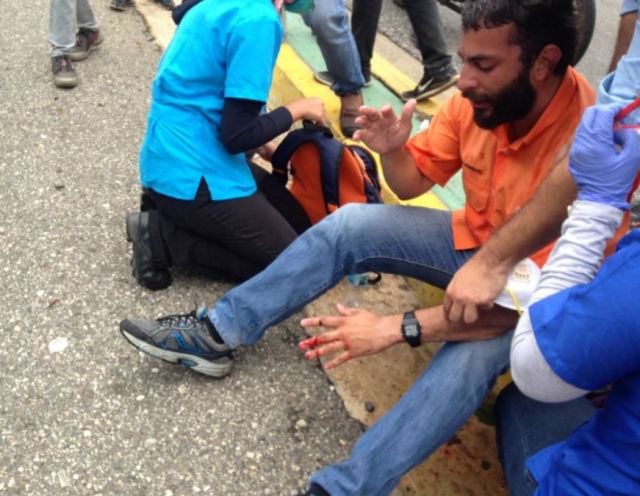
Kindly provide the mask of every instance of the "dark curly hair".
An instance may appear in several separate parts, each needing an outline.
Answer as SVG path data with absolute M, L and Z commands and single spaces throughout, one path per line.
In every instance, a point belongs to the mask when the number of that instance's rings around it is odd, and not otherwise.
M 522 61 L 525 67 L 530 67 L 533 61 L 547 44 L 558 45 L 563 55 L 554 68 L 553 73 L 557 75 L 563 75 L 574 58 L 577 42 L 577 30 L 573 0 L 466 0 L 462 12 L 462 26 L 464 31 L 498 27 L 512 23 L 514 27 L 511 42 L 520 46 L 522 50 Z

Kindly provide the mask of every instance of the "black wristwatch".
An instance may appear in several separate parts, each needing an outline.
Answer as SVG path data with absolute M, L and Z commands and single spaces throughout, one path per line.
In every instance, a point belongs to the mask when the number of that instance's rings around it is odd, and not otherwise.
M 415 315 L 415 311 L 409 311 L 404 313 L 401 328 L 403 337 L 408 344 L 412 347 L 418 347 L 421 343 L 421 337 L 422 331 L 421 326 Z

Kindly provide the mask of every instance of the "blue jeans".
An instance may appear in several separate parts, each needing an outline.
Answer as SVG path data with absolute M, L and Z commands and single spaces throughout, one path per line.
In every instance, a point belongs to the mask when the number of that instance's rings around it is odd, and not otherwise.
M 346 275 L 366 271 L 379 271 L 413 277 L 445 288 L 455 271 L 471 257 L 474 251 L 455 251 L 453 243 L 450 213 L 431 209 L 397 206 L 352 204 L 345 206 L 301 235 L 263 272 L 227 293 L 208 314 L 228 346 L 254 345 L 268 328 L 292 314 L 336 284 Z M 372 496 L 391 492 L 403 474 L 423 460 L 456 432 L 480 405 L 496 378 L 507 367 L 511 337 L 511 331 L 493 340 L 444 344 L 423 374 L 394 407 L 360 438 L 348 461 L 327 467 L 310 478 L 334 496 L 343 494 Z
M 262 272 L 225 294 L 208 314 L 226 344 L 232 348 L 253 345 L 262 337 L 266 329 L 298 311 L 339 282 L 348 274 L 375 271 L 409 276 L 445 288 L 454 272 L 473 254 L 474 250 L 458 251 L 454 250 L 450 212 L 414 207 L 348 204 L 303 233 Z
M 567 439 L 575 429 L 592 417 L 595 408 L 585 397 L 564 403 L 553 404 L 537 402 L 523 395 L 514 384 L 510 384 L 499 396 L 496 404 L 497 422 L 496 426 L 498 450 L 511 496 L 532 496 L 538 485 L 526 466 L 527 459 L 544 448 Z
M 335 79 L 331 89 L 339 96 L 343 96 L 358 93 L 364 85 L 364 79 L 361 68 L 360 58 L 350 26 L 344 0 L 322 0 L 315 2 L 315 8 L 303 16 L 306 24 L 312 29 L 328 70 Z

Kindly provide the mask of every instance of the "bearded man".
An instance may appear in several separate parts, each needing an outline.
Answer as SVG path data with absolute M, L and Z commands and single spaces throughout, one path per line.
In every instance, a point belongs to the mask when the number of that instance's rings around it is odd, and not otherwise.
M 339 315 L 305 318 L 301 325 L 331 328 L 329 332 L 302 343 L 308 360 L 335 353 L 323 366 L 328 369 L 357 356 L 375 353 L 403 341 L 413 347 L 430 341 L 445 341 L 425 372 L 386 415 L 361 437 L 347 461 L 324 468 L 311 477 L 308 495 L 378 495 L 390 493 L 403 475 L 450 438 L 476 410 L 498 374 L 508 366 L 510 344 L 517 313 L 491 304 L 516 262 L 530 254 L 537 264 L 543 264 L 577 191 L 567 168 L 567 155 L 575 129 L 586 106 L 593 104 L 594 92 L 584 78 L 569 66 L 575 50 L 576 31 L 571 0 L 515 2 L 508 0 L 476 0 L 465 5 L 459 55 L 462 61 L 458 92 L 435 117 L 429 128 L 409 140 L 415 100 L 407 103 L 398 117 L 388 105 L 380 110 L 362 106 L 355 136 L 380 154 L 386 180 L 400 198 L 411 198 L 444 184 L 460 170 L 467 201 L 463 209 L 452 212 L 392 205 L 347 205 L 300 236 L 263 272 L 228 292 L 214 306 L 192 314 L 155 320 L 128 319 L 120 324 L 123 335 L 131 344 L 163 359 L 184 364 L 202 373 L 221 377 L 230 371 L 233 347 L 255 345 L 267 329 L 298 310 L 350 274 L 375 271 L 411 276 L 448 290 L 444 305 L 395 315 L 382 315 L 338 305 Z M 469 292 L 478 286 L 494 297 L 487 303 Z

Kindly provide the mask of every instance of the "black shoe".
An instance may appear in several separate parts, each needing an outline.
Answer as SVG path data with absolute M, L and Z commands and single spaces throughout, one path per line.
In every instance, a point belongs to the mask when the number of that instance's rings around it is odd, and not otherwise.
M 459 78 L 459 74 L 452 68 L 434 76 L 432 76 L 425 72 L 421 80 L 413 90 L 402 92 L 400 95 L 401 99 L 406 102 L 411 99 L 421 100 L 429 98 L 439 93 L 456 84 Z
M 131 0 L 111 0 L 110 7 L 114 10 L 120 11 L 124 11 L 126 10 L 133 5 Z
M 167 10 L 172 10 L 176 7 L 175 6 L 174 0 L 153 0 L 162 7 Z
M 133 255 L 131 261 L 132 269 L 132 273 L 141 286 L 151 290 L 159 290 L 164 289 L 170 285 L 172 281 L 171 275 L 168 269 L 156 267 L 153 260 L 149 235 L 149 212 L 141 212 L 137 213 L 128 214 L 126 220 L 126 228 L 127 240 L 133 243 Z
M 52 68 L 53 80 L 56 87 L 61 88 L 72 88 L 78 85 L 78 77 L 73 64 L 69 56 L 67 55 L 52 57 Z
M 214 377 L 223 377 L 230 373 L 232 365 L 232 352 L 223 342 L 217 342 L 213 337 L 211 332 L 216 330 L 206 315 L 206 309 L 202 308 L 188 314 L 163 317 L 157 320 L 129 319 L 122 321 L 119 327 L 124 338 L 134 346 L 147 354 L 171 363 L 175 363 L 190 368 L 199 373 Z
M 317 71 L 319 72 L 314 71 L 313 75 L 315 80 L 323 84 L 328 86 L 332 86 L 335 80 L 332 74 L 328 71 Z M 372 83 L 372 79 L 371 74 L 363 74 L 364 78 L 364 82 L 363 87 L 369 87 Z

